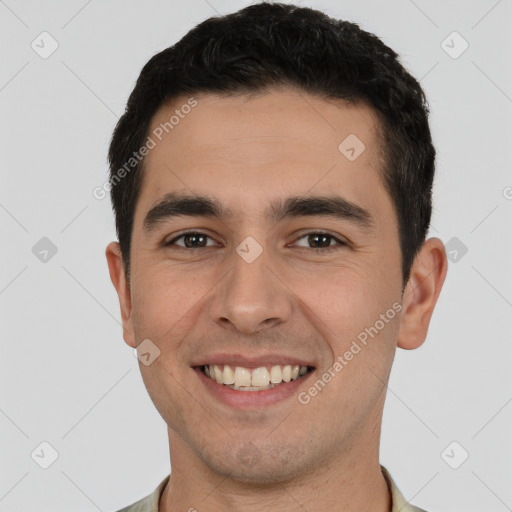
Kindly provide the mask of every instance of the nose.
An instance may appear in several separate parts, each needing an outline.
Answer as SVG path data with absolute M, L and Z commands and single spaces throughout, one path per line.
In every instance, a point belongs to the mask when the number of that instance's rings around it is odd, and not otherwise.
M 219 285 L 218 292 L 215 296 L 211 311 L 215 322 L 225 328 L 230 328 L 245 334 L 253 334 L 276 326 L 289 320 L 293 306 L 293 299 L 291 290 L 283 283 L 283 279 L 273 267 L 267 254 L 264 250 L 259 257 L 250 263 L 246 261 L 235 252 L 232 267 Z

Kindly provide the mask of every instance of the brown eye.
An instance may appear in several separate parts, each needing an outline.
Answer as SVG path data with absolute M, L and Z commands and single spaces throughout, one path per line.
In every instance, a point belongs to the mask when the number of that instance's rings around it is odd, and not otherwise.
M 334 236 L 328 233 L 318 232 L 313 232 L 302 236 L 297 240 L 306 239 L 306 245 L 299 244 L 299 247 L 304 247 L 312 249 L 323 250 L 336 249 L 347 244 L 341 240 Z M 333 240 L 335 243 L 331 244 Z
M 169 246 L 176 245 L 188 249 L 207 247 L 206 241 L 211 237 L 203 233 L 197 232 L 187 232 L 189 233 L 184 233 L 177 237 L 166 243 L 165 242 L 165 246 Z M 176 243 L 177 241 L 183 239 L 183 244 Z

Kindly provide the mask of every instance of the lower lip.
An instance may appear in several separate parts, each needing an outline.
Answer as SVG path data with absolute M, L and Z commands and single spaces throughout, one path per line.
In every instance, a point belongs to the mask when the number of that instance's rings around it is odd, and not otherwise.
M 218 383 L 205 375 L 200 367 L 194 368 L 194 370 L 207 389 L 218 399 L 222 402 L 233 407 L 244 408 L 264 407 L 269 406 L 284 400 L 297 392 L 298 387 L 305 383 L 314 372 L 310 371 L 301 377 L 286 383 L 280 384 L 270 389 L 258 391 L 240 391 L 234 390 L 225 385 Z

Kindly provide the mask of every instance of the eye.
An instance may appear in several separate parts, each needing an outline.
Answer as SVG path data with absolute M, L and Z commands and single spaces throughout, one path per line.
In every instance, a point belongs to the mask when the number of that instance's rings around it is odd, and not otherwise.
M 325 252 L 339 249 L 349 244 L 327 232 L 318 231 L 307 233 L 298 238 L 294 245 L 312 250 Z M 196 249 L 210 247 L 216 243 L 207 244 L 207 240 L 212 238 L 207 234 L 197 231 L 191 231 L 182 233 L 178 236 L 163 244 L 165 247 L 176 246 L 186 249 Z M 305 239 L 305 243 L 299 244 L 296 242 Z M 183 243 L 176 243 L 181 240 Z
M 306 239 L 305 245 L 298 244 L 299 247 L 306 247 L 314 250 L 326 252 L 326 251 L 335 250 L 348 245 L 347 243 L 331 234 L 324 232 L 311 232 L 303 235 L 296 240 Z M 333 245 L 332 246 L 331 241 L 338 242 Z M 313 247 L 307 245 L 312 243 Z M 297 241 L 295 244 L 297 245 Z
M 188 249 L 207 247 L 205 241 L 212 238 L 204 233 L 193 231 L 183 233 L 169 241 L 164 243 L 164 246 L 169 246 L 176 245 L 183 248 Z M 183 244 L 176 243 L 177 241 L 183 239 Z M 216 244 L 210 244 L 211 246 Z

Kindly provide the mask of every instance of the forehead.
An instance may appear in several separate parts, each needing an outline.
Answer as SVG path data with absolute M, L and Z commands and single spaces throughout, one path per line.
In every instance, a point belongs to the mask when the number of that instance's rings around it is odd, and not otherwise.
M 229 203 L 236 196 L 245 204 L 260 203 L 271 196 L 306 194 L 313 190 L 318 193 L 332 192 L 334 188 L 341 189 L 356 202 L 366 189 L 378 194 L 384 194 L 380 173 L 383 164 L 379 148 L 379 121 L 373 110 L 364 104 L 351 105 L 341 100 L 330 101 L 291 89 L 275 89 L 258 94 L 240 94 L 229 96 L 208 94 L 194 95 L 192 104 L 190 97 L 180 96 L 162 105 L 152 120 L 148 134 L 157 143 L 145 158 L 141 202 L 155 201 L 170 191 L 180 189 L 206 194 L 215 190 L 219 200 Z M 191 109 L 186 105 L 195 104 Z

